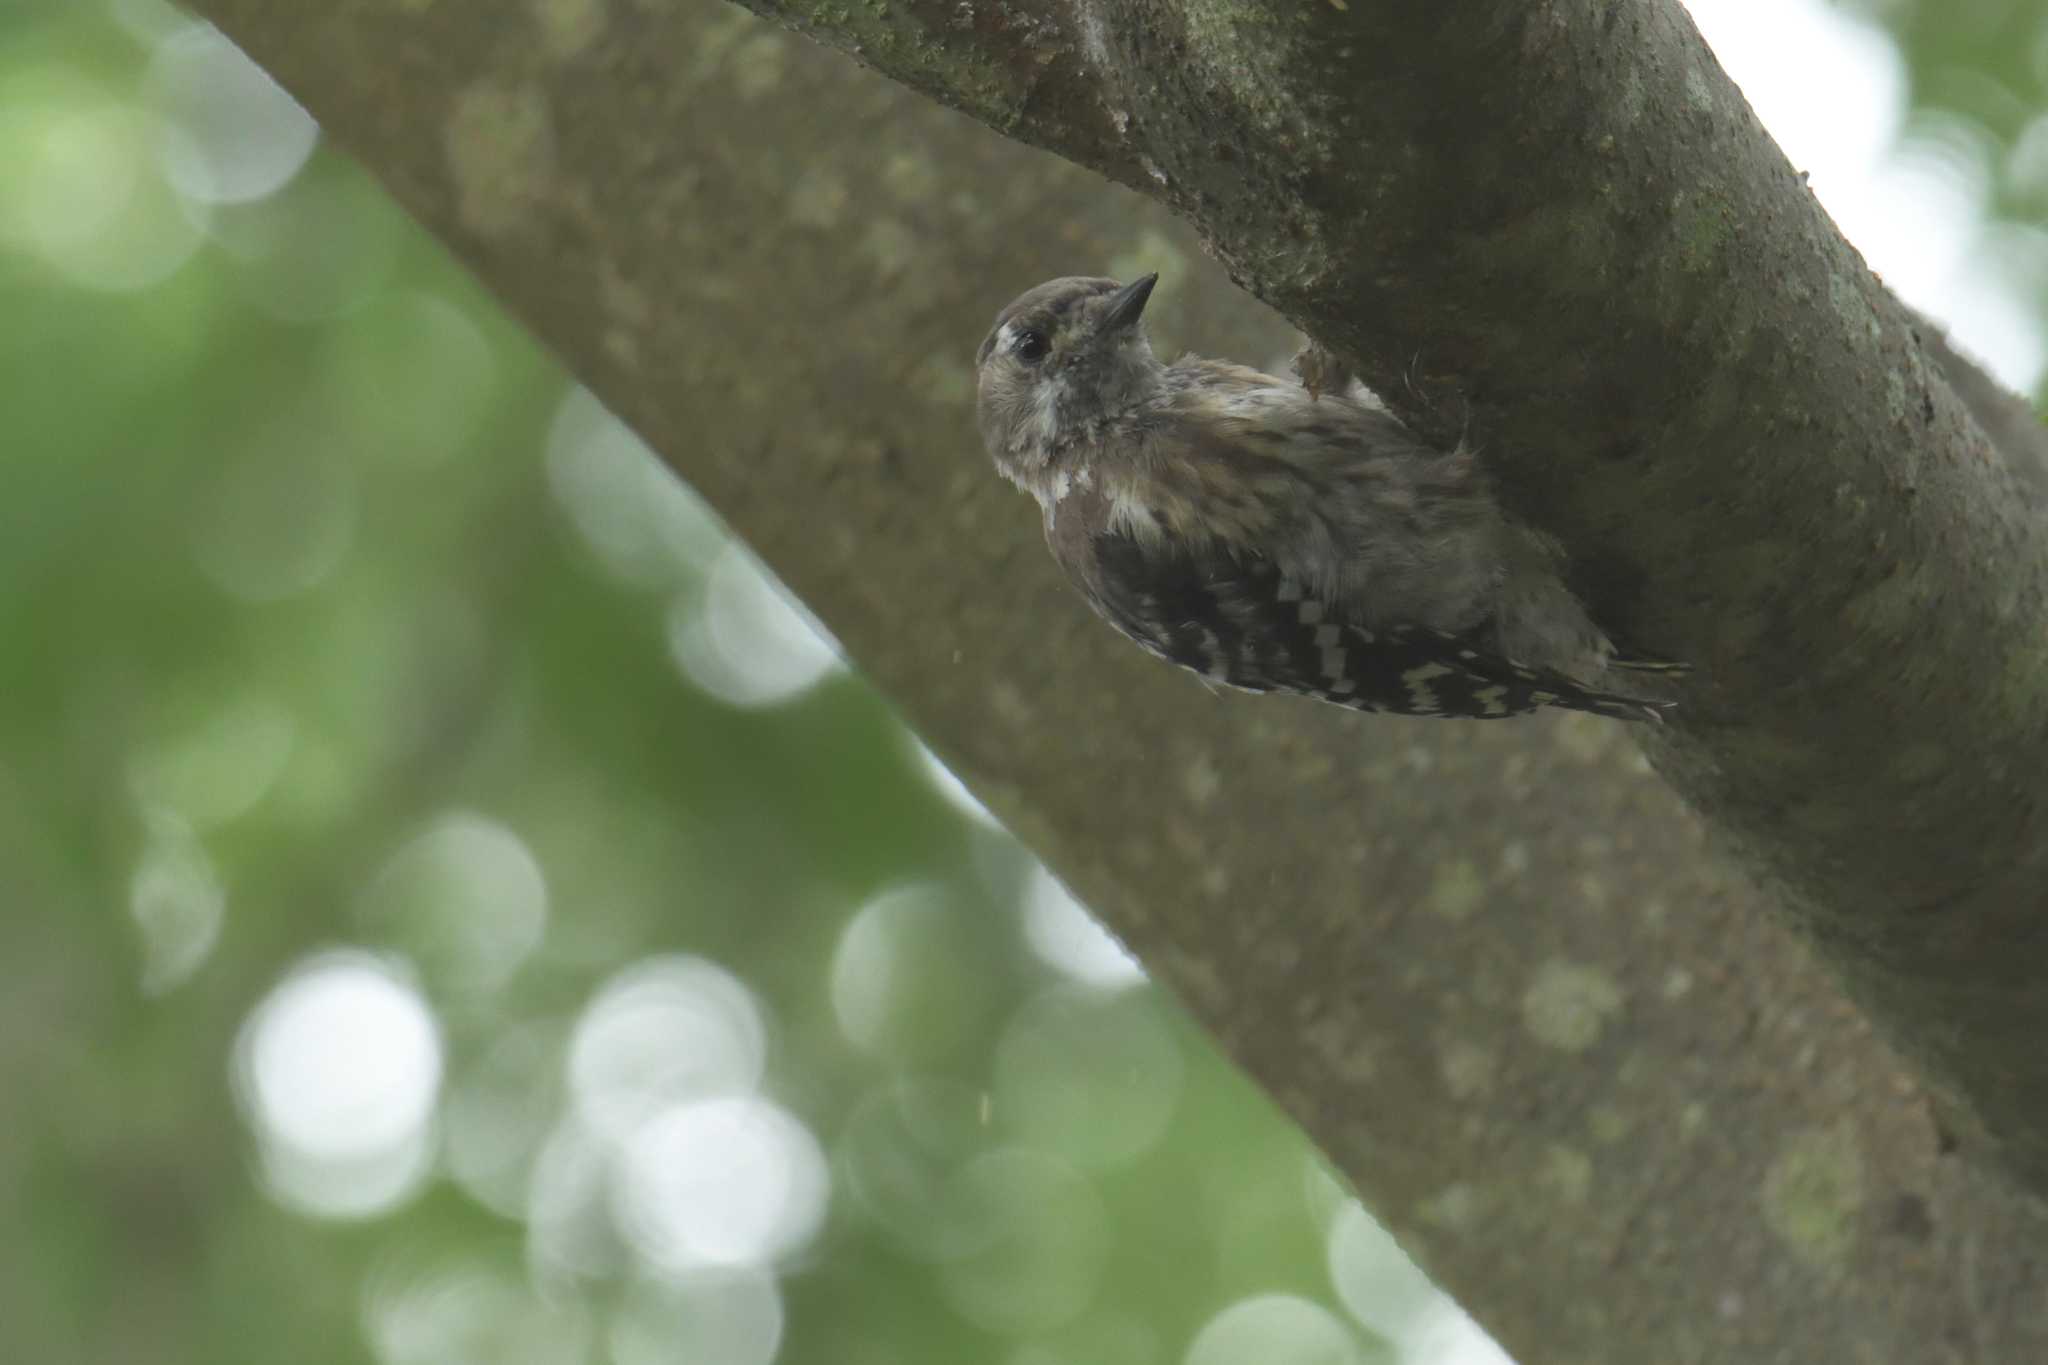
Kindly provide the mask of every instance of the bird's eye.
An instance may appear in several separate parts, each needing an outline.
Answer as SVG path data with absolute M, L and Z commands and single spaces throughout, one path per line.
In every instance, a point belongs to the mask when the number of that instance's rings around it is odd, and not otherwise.
M 1034 363 L 1044 358 L 1049 348 L 1048 340 L 1043 333 L 1035 330 L 1025 330 L 1018 333 L 1013 344 L 1013 352 L 1020 359 L 1028 363 Z

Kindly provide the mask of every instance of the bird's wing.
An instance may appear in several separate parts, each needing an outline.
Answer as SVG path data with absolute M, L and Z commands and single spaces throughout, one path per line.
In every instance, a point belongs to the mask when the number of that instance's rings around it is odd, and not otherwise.
M 1415 625 L 1366 628 L 1334 619 L 1325 603 L 1263 558 L 1144 549 L 1120 532 L 1093 535 L 1090 595 L 1100 614 L 1149 651 L 1213 680 L 1248 691 L 1296 693 L 1364 711 L 1446 717 L 1501 718 L 1552 706 L 1626 720 L 1656 721 L 1669 704 L 1592 689 L 1562 673 L 1520 665 L 1492 651 L 1484 627 L 1457 636 Z

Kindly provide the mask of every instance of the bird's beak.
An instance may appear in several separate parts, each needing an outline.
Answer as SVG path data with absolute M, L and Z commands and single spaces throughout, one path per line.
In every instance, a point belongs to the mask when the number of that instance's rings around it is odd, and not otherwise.
M 1135 324 L 1140 318 L 1158 278 L 1156 272 L 1141 277 L 1124 287 L 1111 297 L 1110 304 L 1097 329 L 1098 335 L 1106 335 L 1123 330 Z

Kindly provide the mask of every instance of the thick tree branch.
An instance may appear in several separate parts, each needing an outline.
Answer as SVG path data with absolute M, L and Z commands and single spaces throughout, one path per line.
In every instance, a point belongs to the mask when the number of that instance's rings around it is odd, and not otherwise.
M 1168 339 L 1259 360 L 1281 347 L 1141 204 L 966 127 L 739 15 L 677 3 L 531 6 L 207 0 L 203 4 L 729 515 L 896 699 L 1302 1122 L 1375 1207 L 1527 1365 L 1549 1362 L 2047 1359 L 2037 1216 L 1943 1150 L 1923 1100 L 1743 888 L 1701 853 L 1699 826 L 1639 770 L 1619 728 L 1588 721 L 1461 727 L 1360 719 L 1313 707 L 1210 697 L 1113 641 L 1055 580 L 1028 508 L 997 486 L 973 447 L 967 357 L 986 318 L 1015 290 L 1051 273 L 1166 267 L 1159 322 Z M 1656 761 L 1762 867 L 1893 1029 L 1972 1099 L 2023 1171 L 2042 1172 L 2043 995 L 2027 986 L 2044 777 L 2036 484 L 1970 422 L 1902 314 L 1839 239 L 1670 4 L 1315 4 L 1274 12 L 1144 3 L 1088 8 L 919 2 L 784 16 L 1002 127 L 1101 169 L 1190 215 L 1242 281 L 1339 349 L 1425 430 L 1472 433 L 1517 501 L 1570 545 L 1603 612 L 1633 637 L 1703 669 Z
M 1942 376 L 1943 350 L 1877 282 L 1758 124 L 1675 0 L 1251 5 L 1041 2 L 1022 44 L 1009 19 L 979 23 L 946 49 L 961 106 L 1150 192 L 1194 221 L 1237 279 L 1360 368 L 1410 420 L 1447 438 L 1469 429 L 1517 503 L 1570 546 L 1596 603 L 1626 635 L 1702 668 L 1658 767 L 1756 865 L 1768 870 L 1871 1011 L 1973 1109 L 2006 1160 L 2040 1194 L 2048 1186 L 2048 993 L 2038 986 L 2048 935 L 2039 886 L 2048 855 L 2048 563 L 2041 431 L 2004 426 L 1995 446 Z M 1046 90 L 991 92 L 991 72 L 1026 49 L 1052 74 Z M 891 22 L 958 34 L 959 7 L 921 0 Z M 762 0 L 755 8 L 842 43 L 827 11 Z M 893 75 L 900 44 L 862 54 Z

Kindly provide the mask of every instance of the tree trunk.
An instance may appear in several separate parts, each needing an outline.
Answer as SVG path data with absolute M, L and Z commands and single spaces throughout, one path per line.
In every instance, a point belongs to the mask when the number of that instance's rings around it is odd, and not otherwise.
M 1522 1362 L 2048 1360 L 2040 1250 L 2048 1224 L 1999 1177 L 1952 1154 L 1952 1130 L 2048 1189 L 2048 1001 L 2032 951 L 2048 772 L 2040 433 L 1967 367 L 1952 390 L 1941 343 L 1878 286 L 1759 128 L 1674 3 L 1309 4 L 1282 10 L 920 1 L 808 11 L 760 5 L 992 124 L 1106 173 L 1191 218 L 1234 276 L 1345 357 L 1423 432 L 1474 441 L 1517 508 L 1567 544 L 1598 613 L 1634 642 L 1700 669 L 1651 759 L 1703 816 L 1657 781 L 1622 727 L 1577 716 L 1487 726 L 1359 717 L 1305 703 L 1215 696 L 1121 644 L 1057 580 L 1029 505 L 991 475 L 972 431 L 972 349 L 997 306 L 1047 275 L 1163 271 L 1151 318 L 1161 342 L 1270 365 L 1291 345 L 1156 205 L 998 137 L 750 17 L 712 4 L 198 0 L 715 505 L 824 620 L 866 672 L 1307 1130 L 1400 1238 Z M 1787 926 L 1817 941 L 1858 1000 L 1961 1101 L 1949 1126 Z M 1707 825 L 1773 888 L 1763 893 L 1705 850 Z

